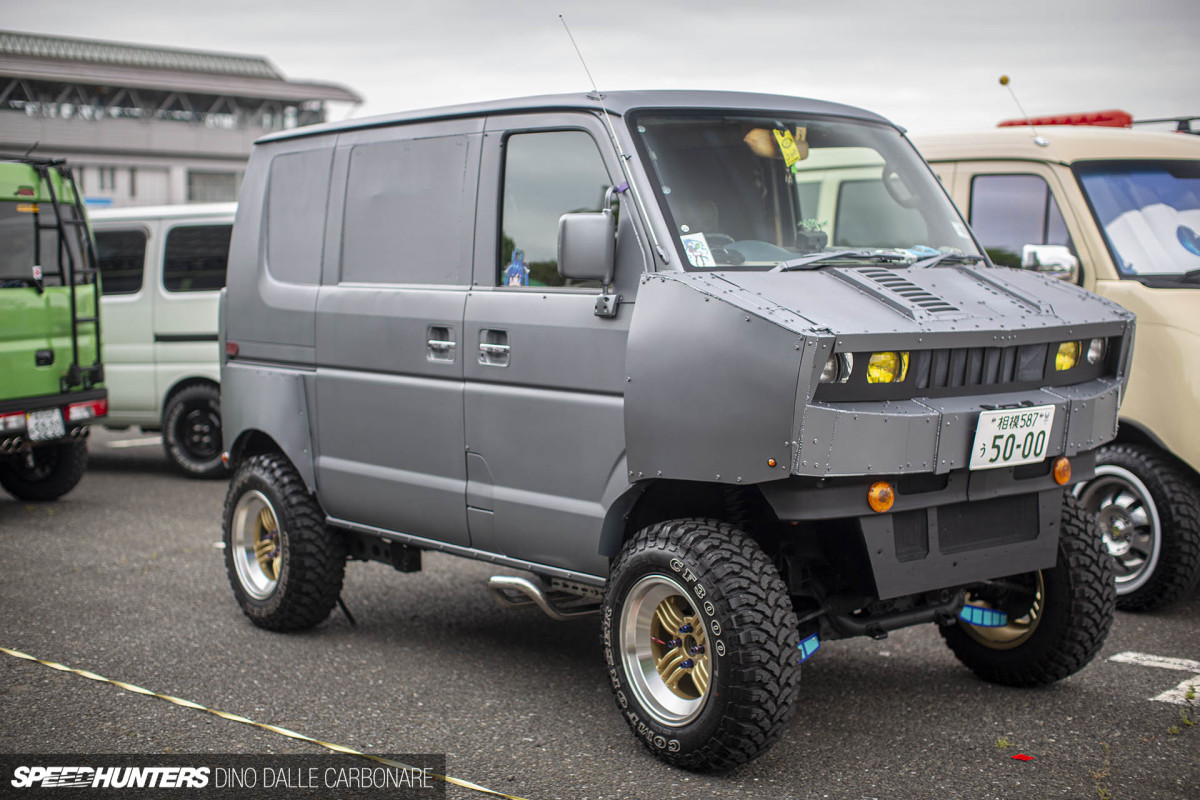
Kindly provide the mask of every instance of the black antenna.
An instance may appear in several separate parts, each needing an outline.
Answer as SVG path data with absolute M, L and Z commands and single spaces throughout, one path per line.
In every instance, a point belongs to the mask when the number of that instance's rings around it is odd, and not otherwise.
M 559 18 L 578 56 L 592 86 L 594 94 L 604 113 L 604 119 L 612 142 L 619 156 L 619 160 L 626 184 L 642 217 L 646 222 L 646 226 L 655 248 L 664 263 L 669 263 L 669 256 L 659 242 L 632 178 L 627 163 L 629 158 L 625 153 L 611 121 L 611 115 L 604 101 L 604 96 L 600 91 L 587 65 L 583 55 L 571 32 L 563 14 L 558 14 Z
M 1000 84 L 1008 89 L 1011 96 L 1025 120 L 1027 125 L 1030 127 L 1033 133 L 1033 140 L 1034 144 L 1041 147 L 1045 147 L 1049 145 L 1048 140 L 1041 136 L 1038 132 L 1031 119 L 1025 111 L 1011 86 L 1011 82 L 1008 75 L 1001 75 L 999 79 Z
M 41 141 L 35 141 L 31 146 L 25 153 L 23 157 L 24 159 L 28 159 L 33 152 L 39 145 Z

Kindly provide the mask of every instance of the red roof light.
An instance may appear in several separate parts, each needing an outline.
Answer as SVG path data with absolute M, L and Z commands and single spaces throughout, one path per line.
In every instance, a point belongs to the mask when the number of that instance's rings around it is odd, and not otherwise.
M 1078 125 L 1128 128 L 1132 126 L 1133 119 L 1131 114 L 1118 110 L 1105 110 L 1107 111 L 1073 113 L 1030 118 L 1004 120 L 998 123 L 998 127 L 1024 126 Z

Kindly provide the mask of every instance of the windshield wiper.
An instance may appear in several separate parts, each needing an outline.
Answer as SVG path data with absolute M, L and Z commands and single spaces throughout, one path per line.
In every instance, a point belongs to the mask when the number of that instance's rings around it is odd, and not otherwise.
M 920 269 L 932 267 L 941 263 L 972 263 L 984 261 L 984 257 L 980 255 L 971 255 L 959 253 L 943 253 L 917 262 L 911 265 L 908 269 Z
M 1200 283 L 1200 269 L 1194 269 L 1185 273 L 1177 279 L 1179 283 Z
M 816 269 L 828 262 L 844 260 L 888 262 L 903 262 L 907 260 L 905 256 L 892 253 L 883 253 L 859 250 L 843 250 L 827 252 L 815 253 L 781 262 L 770 272 L 781 272 Z

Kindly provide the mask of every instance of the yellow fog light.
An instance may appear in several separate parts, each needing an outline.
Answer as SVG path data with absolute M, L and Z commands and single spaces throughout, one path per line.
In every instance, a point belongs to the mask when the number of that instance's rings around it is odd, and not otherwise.
M 1060 485 L 1065 485 L 1070 482 L 1072 472 L 1072 468 L 1069 460 L 1065 457 L 1058 457 L 1053 464 L 1053 475 L 1056 482 Z
M 909 352 L 882 352 L 874 353 L 870 356 L 867 367 L 867 383 L 899 383 L 905 379 L 909 363 Z
M 881 513 L 888 511 L 894 503 L 895 497 L 895 492 L 892 486 L 886 481 L 880 481 L 871 485 L 868 494 L 868 502 L 870 507 L 875 511 Z
M 1079 360 L 1082 347 L 1080 341 L 1069 341 L 1060 344 L 1055 359 L 1055 367 L 1056 371 L 1063 371 L 1068 370 L 1076 366 Z

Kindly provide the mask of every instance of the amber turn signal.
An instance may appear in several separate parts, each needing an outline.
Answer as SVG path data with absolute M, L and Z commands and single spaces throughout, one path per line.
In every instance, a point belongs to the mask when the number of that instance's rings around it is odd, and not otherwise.
M 891 509 L 895 499 L 895 492 L 892 486 L 886 481 L 880 481 L 871 485 L 868 494 L 868 502 L 872 510 L 881 513 L 885 512 Z
M 1055 481 L 1060 485 L 1065 485 L 1070 481 L 1072 472 L 1070 461 L 1065 457 L 1059 457 L 1054 461 L 1053 468 L 1053 473 Z

